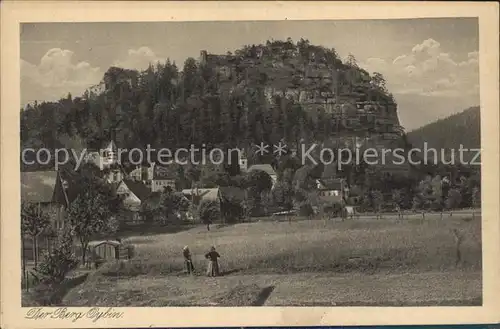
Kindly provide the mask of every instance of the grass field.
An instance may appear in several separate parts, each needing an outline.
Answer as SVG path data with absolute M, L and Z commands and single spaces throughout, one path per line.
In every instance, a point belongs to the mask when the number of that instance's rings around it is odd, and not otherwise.
M 259 305 L 481 305 L 481 220 L 478 215 L 474 220 L 467 214 L 440 219 L 439 215 L 428 215 L 424 221 L 416 217 L 401 221 L 391 218 L 377 220 L 369 218 L 342 221 L 326 220 L 315 220 L 292 222 L 263 222 L 238 224 L 218 228 L 214 226 L 209 232 L 202 226 L 178 233 L 128 237 L 127 241 L 137 246 L 134 260 L 107 264 L 89 276 L 86 282 L 70 291 L 63 301 L 63 305 L 128 306 L 202 305 L 242 306 Z M 216 278 L 204 277 L 205 261 L 202 256 L 213 244 L 221 255 L 220 267 L 224 275 Z M 188 276 L 183 271 L 182 248 L 186 244 L 192 251 L 196 275 Z M 462 261 L 456 265 L 456 245 L 452 229 L 458 229 L 464 237 L 461 247 Z

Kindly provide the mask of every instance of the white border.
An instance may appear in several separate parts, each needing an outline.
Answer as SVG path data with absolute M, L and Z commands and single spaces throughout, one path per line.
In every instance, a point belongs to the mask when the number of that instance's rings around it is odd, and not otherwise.
M 25 2 L 2 2 L 1 19 L 1 170 L 1 288 L 2 324 L 8 328 L 132 327 L 155 326 L 171 327 L 204 326 L 276 326 L 425 324 L 492 323 L 500 320 L 497 294 L 500 290 L 499 189 L 499 134 L 498 3 L 455 2 L 382 2 L 224 2 L 100 2 L 72 3 L 59 1 Z M 374 19 L 401 18 L 420 18 L 424 17 L 479 17 L 480 33 L 480 86 L 481 106 L 483 213 L 483 307 L 473 307 L 257 307 L 223 308 L 194 307 L 188 308 L 114 308 L 125 313 L 123 319 L 100 321 L 93 324 L 89 319 L 75 322 L 60 320 L 28 320 L 24 318 L 26 310 L 20 307 L 20 278 L 19 199 L 19 107 L 20 101 L 19 22 L 156 21 L 263 20 Z M 82 311 L 89 308 L 74 308 Z

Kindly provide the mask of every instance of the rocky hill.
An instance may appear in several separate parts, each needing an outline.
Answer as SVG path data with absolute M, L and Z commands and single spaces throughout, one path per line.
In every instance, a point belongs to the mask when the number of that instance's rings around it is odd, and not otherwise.
M 326 115 L 334 123 L 334 127 L 330 132 L 334 135 L 341 132 L 351 135 L 367 136 L 375 134 L 384 135 L 388 138 L 398 138 L 402 132 L 397 113 L 397 106 L 391 94 L 387 91 L 383 77 L 379 74 L 372 76 L 356 64 L 354 57 L 350 56 L 346 63 L 342 63 L 335 51 L 310 45 L 308 41 L 302 40 L 295 45 L 289 39 L 285 42 L 279 41 L 269 42 L 265 45 L 247 47 L 233 54 L 219 55 L 209 54 L 202 50 L 199 62 L 201 66 L 215 71 L 218 77 L 220 90 L 231 90 L 257 84 L 265 86 L 264 92 L 270 103 L 276 94 L 285 97 L 299 104 L 316 120 Z
M 181 69 L 169 61 L 158 63 L 141 72 L 114 67 L 109 68 L 100 84 L 91 88 L 81 97 L 68 97 L 52 103 L 43 102 L 24 111 L 21 120 L 22 146 L 69 147 L 92 148 L 113 137 L 123 148 L 143 148 L 147 145 L 173 148 L 187 147 L 191 144 L 213 146 L 238 146 L 285 141 L 287 145 L 297 145 L 300 140 L 311 142 L 366 140 L 379 140 L 378 145 L 391 141 L 402 141 L 403 131 L 397 115 L 397 105 L 386 87 L 383 75 L 377 74 L 371 75 L 357 65 L 355 58 L 351 56 L 344 62 L 340 60 L 335 50 L 313 45 L 302 39 L 295 44 L 289 39 L 285 41 L 269 41 L 260 45 L 245 46 L 232 53 L 217 55 L 201 51 L 199 59 L 188 58 Z

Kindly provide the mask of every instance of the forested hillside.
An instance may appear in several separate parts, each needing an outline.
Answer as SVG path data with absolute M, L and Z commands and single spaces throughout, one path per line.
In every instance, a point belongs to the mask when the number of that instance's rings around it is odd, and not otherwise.
M 452 149 L 456 150 L 456 156 L 461 144 L 465 149 L 478 149 L 481 147 L 480 134 L 480 107 L 472 107 L 461 112 L 443 119 L 438 120 L 408 133 L 407 138 L 413 146 L 422 149 L 426 141 L 429 148 L 434 148 L 438 150 L 444 149 L 448 152 Z M 468 159 L 475 154 L 469 154 L 463 159 Z
M 350 55 L 345 63 L 340 60 L 335 50 L 313 45 L 302 39 L 296 43 L 288 41 L 269 41 L 265 44 L 248 46 L 224 55 L 212 55 L 202 51 L 199 61 L 189 57 L 181 69 L 169 60 L 153 65 L 141 72 L 111 66 L 104 76 L 101 84 L 90 89 L 82 96 L 70 95 L 57 102 L 45 102 L 28 105 L 21 113 L 21 147 L 72 148 L 96 148 L 103 140 L 114 138 L 122 148 L 168 147 L 173 149 L 191 144 L 224 147 L 242 147 L 261 142 L 272 144 L 282 140 L 292 145 L 300 140 L 317 141 L 345 136 L 379 136 L 399 139 L 402 133 L 397 116 L 397 107 L 392 96 L 386 89 L 383 76 L 377 73 L 372 76 L 357 65 L 354 57 Z

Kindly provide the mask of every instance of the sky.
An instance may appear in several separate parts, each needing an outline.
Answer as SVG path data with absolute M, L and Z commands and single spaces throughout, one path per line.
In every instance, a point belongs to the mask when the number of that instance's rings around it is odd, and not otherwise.
M 428 19 L 371 20 L 290 21 L 164 22 L 85 23 L 25 23 L 21 25 L 21 106 L 33 101 L 56 100 L 70 93 L 75 96 L 81 95 L 88 87 L 98 84 L 109 66 L 117 66 L 134 69 L 145 69 L 150 62 L 164 61 L 168 58 L 180 67 L 187 57 L 198 58 L 201 50 L 222 54 L 239 48 L 244 45 L 264 43 L 268 40 L 284 40 L 290 36 L 295 42 L 301 38 L 309 39 L 312 44 L 335 48 L 343 59 L 350 54 L 354 55 L 359 65 L 371 73 L 380 72 L 386 77 L 388 90 L 396 97 L 401 124 L 408 131 L 479 104 L 479 70 L 478 57 L 479 43 L 478 20 L 474 18 L 434 18 Z

